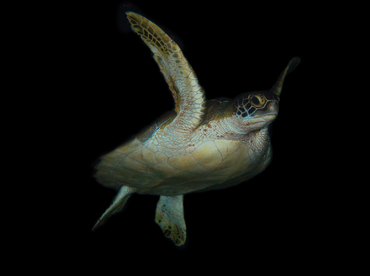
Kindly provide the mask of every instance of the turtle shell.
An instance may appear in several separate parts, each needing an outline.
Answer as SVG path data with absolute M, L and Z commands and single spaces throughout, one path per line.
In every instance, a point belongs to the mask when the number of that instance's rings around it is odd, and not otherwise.
M 105 186 L 118 189 L 125 185 L 134 188 L 138 193 L 171 196 L 184 194 L 195 191 L 215 189 L 238 184 L 261 172 L 268 164 L 270 157 L 270 149 L 263 155 L 256 155 L 251 147 L 248 147 L 243 141 L 223 140 L 205 140 L 192 151 L 177 155 L 167 156 L 159 147 L 155 147 L 150 143 L 156 128 L 167 119 L 163 119 L 155 124 L 128 142 L 102 157 L 96 168 L 97 172 L 95 176 L 97 181 Z

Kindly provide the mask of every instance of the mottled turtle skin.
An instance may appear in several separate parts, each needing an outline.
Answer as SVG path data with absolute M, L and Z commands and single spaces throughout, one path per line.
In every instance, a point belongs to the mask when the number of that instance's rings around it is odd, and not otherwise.
M 244 93 L 233 99 L 224 98 L 206 101 L 204 92 L 193 70 L 177 44 L 155 24 L 142 16 L 132 12 L 126 12 L 127 16 L 132 28 L 152 51 L 154 59 L 157 63 L 172 93 L 175 103 L 175 109 L 157 120 L 149 127 L 124 144 L 102 157 L 96 168 L 96 180 L 104 186 L 120 190 L 112 205 L 103 215 L 96 225 L 100 224 L 123 207 L 131 193 L 160 195 L 156 213 L 156 221 L 166 236 L 172 239 L 176 245 L 184 244 L 186 237 L 186 229 L 183 213 L 183 195 L 191 192 L 217 189 L 235 185 L 247 180 L 263 171 L 271 160 L 271 148 L 268 127 L 277 116 L 281 90 L 285 76 L 299 64 L 299 58 L 292 59 L 275 84 L 270 90 Z

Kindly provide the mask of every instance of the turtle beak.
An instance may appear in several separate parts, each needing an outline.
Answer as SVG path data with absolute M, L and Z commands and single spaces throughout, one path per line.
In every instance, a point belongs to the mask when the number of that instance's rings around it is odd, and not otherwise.
M 300 62 L 300 58 L 296 57 L 292 59 L 291 59 L 284 71 L 281 73 L 277 81 L 270 91 L 271 92 L 277 96 L 278 100 L 280 100 L 280 96 L 284 80 L 287 74 L 288 74 L 293 71 Z
M 276 100 L 271 100 L 273 101 L 269 101 L 264 109 L 260 111 L 257 111 L 255 115 L 254 116 L 255 118 L 259 118 L 263 117 L 266 120 L 271 121 L 275 119 L 277 117 L 279 109 L 279 102 Z
M 275 117 L 278 113 L 279 109 L 279 102 L 276 100 L 269 102 L 266 110 L 266 115 L 275 115 Z

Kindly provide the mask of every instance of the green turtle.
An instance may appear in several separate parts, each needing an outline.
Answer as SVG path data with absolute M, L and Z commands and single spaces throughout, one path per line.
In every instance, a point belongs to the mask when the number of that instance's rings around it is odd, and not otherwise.
M 244 93 L 233 99 L 221 98 L 223 99 L 206 100 L 204 91 L 199 83 L 195 73 L 177 44 L 158 26 L 144 17 L 134 12 L 125 12 L 133 30 L 137 33 L 149 48 L 172 93 L 175 103 L 174 109 L 160 118 L 129 141 L 102 157 L 96 168 L 95 178 L 101 185 L 119 190 L 112 204 L 99 219 L 94 228 L 101 224 L 113 214 L 121 210 L 132 193 L 160 195 L 156 208 L 155 221 L 161 228 L 165 236 L 170 238 L 177 246 L 184 245 L 186 238 L 186 228 L 183 209 L 183 198 L 185 194 L 197 191 L 203 191 L 228 187 L 244 182 L 263 171 L 268 165 L 271 159 L 271 146 L 268 128 L 277 116 L 281 90 L 285 76 L 298 65 L 300 58 L 293 58 L 270 90 Z

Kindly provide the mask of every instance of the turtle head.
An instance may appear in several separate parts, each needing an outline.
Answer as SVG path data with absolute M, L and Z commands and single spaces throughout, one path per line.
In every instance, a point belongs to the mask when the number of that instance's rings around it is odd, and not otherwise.
M 274 94 L 269 91 L 260 91 L 256 92 L 252 92 L 244 93 L 235 98 L 233 102 L 234 119 L 233 121 L 238 123 L 238 129 L 248 133 L 262 128 L 268 125 L 273 122 L 276 118 L 278 113 L 279 107 L 279 101 L 278 96 Z
M 283 83 L 286 76 L 289 73 L 299 64 L 300 60 L 299 58 L 293 58 L 285 69 L 280 75 L 276 83 L 270 90 L 266 91 L 250 92 L 241 94 L 233 100 L 233 124 L 239 131 L 248 133 L 252 131 L 258 130 L 271 124 L 276 118 L 278 114 L 280 97 Z

